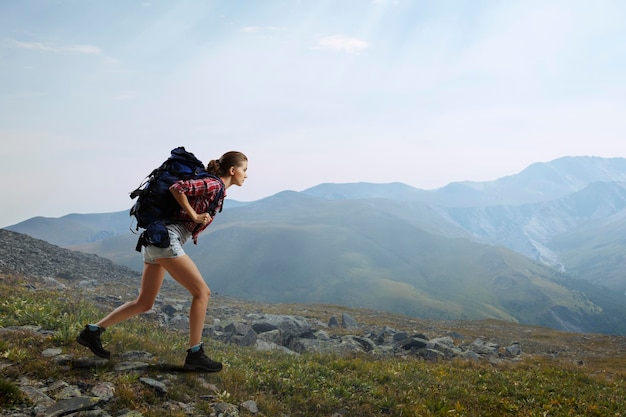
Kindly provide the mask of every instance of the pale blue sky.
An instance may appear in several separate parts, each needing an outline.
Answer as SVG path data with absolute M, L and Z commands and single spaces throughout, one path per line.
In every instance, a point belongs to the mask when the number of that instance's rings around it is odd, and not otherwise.
M 250 156 L 249 181 L 240 189 L 230 188 L 229 197 L 246 202 L 289 189 L 299 191 L 323 182 L 401 182 L 423 189 L 437 188 L 454 181 L 485 181 L 517 173 L 530 164 L 569 155 L 626 156 L 626 1 L 532 0 L 489 1 L 401 0 L 343 0 L 323 1 L 273 0 L 174 1 L 0 0 L 0 163 L 3 200 L 0 227 L 38 216 L 58 217 L 69 213 L 113 212 L 130 208 L 128 193 L 177 146 L 183 145 L 205 162 L 235 148 Z

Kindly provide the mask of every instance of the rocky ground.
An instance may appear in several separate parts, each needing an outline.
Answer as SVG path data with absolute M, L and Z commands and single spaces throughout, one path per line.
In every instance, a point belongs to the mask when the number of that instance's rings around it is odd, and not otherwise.
M 427 361 L 437 361 L 454 359 L 484 361 L 497 365 L 530 357 L 549 357 L 583 367 L 592 364 L 610 377 L 615 370 L 610 368 L 611 357 L 626 356 L 626 338 L 606 335 L 566 333 L 548 329 L 492 320 L 455 322 L 425 320 L 393 315 L 365 309 L 350 309 L 333 305 L 268 304 L 239 300 L 215 295 L 213 299 L 204 333 L 207 338 L 263 350 L 278 350 L 294 355 L 321 352 L 401 357 L 414 356 Z M 17 410 L 0 411 L 1 417 L 50 416 L 112 416 L 106 411 L 106 404 L 115 398 L 115 388 L 108 383 L 71 384 L 61 380 L 40 380 L 24 377 L 19 380 L 20 389 L 34 404 Z M 168 282 L 153 309 L 146 317 L 170 328 L 187 331 L 188 296 L 173 282 Z M 88 280 L 79 282 L 80 290 L 105 308 L 111 308 L 130 298 L 136 290 L 132 284 L 109 287 L 109 294 L 103 295 L 103 288 Z M 115 373 L 138 372 L 157 366 L 148 350 L 119 353 L 112 365 Z M 109 361 L 90 356 L 75 357 L 63 353 L 61 349 L 46 349 L 40 354 L 56 364 L 71 369 L 95 369 Z M 226 417 L 257 414 L 255 401 L 250 400 L 240 404 L 230 404 L 224 401 L 215 401 L 212 415 Z M 157 395 L 166 396 L 169 384 L 175 383 L 182 370 L 169 365 L 160 369 L 166 376 L 162 381 L 140 376 L 141 383 L 151 388 Z M 32 278 L 30 285 L 35 289 L 53 288 L 60 293 L 79 290 L 67 286 L 67 281 L 51 278 Z M 46 329 L 28 326 L 0 329 L 0 340 L 16 334 L 47 336 Z M 163 406 L 190 415 L 199 415 L 192 405 L 169 401 Z M 218 397 L 220 388 L 203 379 L 204 388 Z M 0 359 L 0 369 L 11 367 L 11 362 Z M 140 415 L 133 411 L 116 415 L 131 417 Z M 604 360 L 608 367 L 601 368 Z
M 213 294 L 204 333 L 206 338 L 262 350 L 277 350 L 293 355 L 321 352 L 355 353 L 386 357 L 414 356 L 426 361 L 459 360 L 486 361 L 495 365 L 531 357 L 550 358 L 583 367 L 589 367 L 609 377 L 623 377 L 624 371 L 613 367 L 613 358 L 626 356 L 626 337 L 597 334 L 566 333 L 545 328 L 493 320 L 475 321 L 445 321 L 425 320 L 364 309 L 357 309 L 321 304 L 269 304 L 235 299 Z M 136 296 L 139 281 L 139 274 L 92 255 L 79 254 L 52 246 L 42 241 L 24 239 L 21 235 L 0 231 L 0 274 L 19 274 L 28 278 L 33 289 L 52 289 L 61 294 L 65 292 L 81 292 L 106 311 Z M 1 417 L 50 416 L 110 416 L 104 405 L 116 396 L 114 388 L 107 384 L 70 384 L 62 380 L 40 380 L 24 377 L 18 381 L 20 389 L 34 404 L 21 409 L 0 411 Z M 171 279 L 167 279 L 155 306 L 145 317 L 169 328 L 184 331 L 188 328 L 187 313 L 190 304 L 188 294 Z M 47 349 L 39 353 L 51 362 L 72 369 L 93 369 L 104 361 L 94 357 L 73 357 L 57 349 Z M 150 351 L 120 353 L 113 366 L 115 372 L 139 371 L 153 365 Z M 239 404 L 215 401 L 212 415 L 226 417 L 256 414 L 256 404 L 252 400 Z M 0 328 L 0 340 L 16 337 L 48 337 L 48 330 L 29 326 L 15 328 Z M 140 381 L 160 395 L 167 393 L 168 384 L 180 376 L 163 368 L 164 381 L 143 377 Z M 197 415 L 190 405 L 178 402 L 165 402 L 164 407 L 189 415 Z M 220 388 L 204 380 L 206 390 L 219 397 Z M 0 373 L 12 366 L 10 361 L 0 358 Z M 138 416 L 135 411 L 114 414 L 121 416 Z

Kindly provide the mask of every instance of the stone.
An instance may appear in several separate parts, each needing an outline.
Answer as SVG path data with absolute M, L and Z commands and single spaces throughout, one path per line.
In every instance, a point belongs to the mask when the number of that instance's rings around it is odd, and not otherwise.
M 240 416 L 238 408 L 235 405 L 227 403 L 214 403 L 213 407 L 215 411 L 215 417 L 238 417 Z
M 259 410 L 258 409 L 256 402 L 252 400 L 247 400 L 241 404 L 241 407 L 254 414 L 257 414 Z
M 102 399 L 104 401 L 109 401 L 114 397 L 115 393 L 115 387 L 113 383 L 109 382 L 102 382 L 94 386 L 91 390 L 91 394 Z
M 358 328 L 359 326 L 357 322 L 353 317 L 346 313 L 342 313 L 342 321 L 341 326 L 344 328 L 350 329 L 354 328 Z
M 139 379 L 142 383 L 154 389 L 159 395 L 163 395 L 167 394 L 168 390 L 165 384 L 152 378 L 143 377 Z
M 57 417 L 80 411 L 92 409 L 102 400 L 96 397 L 75 397 L 59 401 L 46 410 L 46 417 Z
M 42 352 L 42 356 L 45 357 L 54 357 L 59 355 L 62 353 L 62 349 L 56 348 L 48 348 L 50 349 L 46 349 Z
M 115 370 L 119 372 L 124 371 L 136 371 L 143 370 L 149 367 L 149 364 L 148 364 L 144 362 L 128 361 L 126 362 L 121 362 L 116 364 L 115 366 Z

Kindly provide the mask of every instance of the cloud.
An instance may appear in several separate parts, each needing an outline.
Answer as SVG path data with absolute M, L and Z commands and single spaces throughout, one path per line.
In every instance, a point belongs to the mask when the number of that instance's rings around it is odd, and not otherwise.
M 75 53 L 93 55 L 99 55 L 103 52 L 101 49 L 95 46 L 91 45 L 80 45 L 58 46 L 52 46 L 39 42 L 24 42 L 15 40 L 13 42 L 15 46 L 19 48 L 26 49 L 57 53 Z
M 344 36 L 345 35 L 333 35 L 329 36 L 318 38 L 315 49 L 320 49 L 331 50 L 350 53 L 353 54 L 358 54 L 370 47 L 369 43 L 363 40 L 357 38 Z

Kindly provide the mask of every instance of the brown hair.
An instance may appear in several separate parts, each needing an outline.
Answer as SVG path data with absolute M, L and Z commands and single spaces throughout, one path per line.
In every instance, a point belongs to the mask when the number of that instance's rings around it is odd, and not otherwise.
M 248 161 L 247 157 L 243 153 L 236 151 L 228 151 L 218 159 L 212 160 L 207 164 L 207 171 L 211 174 L 219 176 L 224 176 L 228 175 L 228 172 L 231 167 L 237 167 L 244 163 L 242 162 Z

